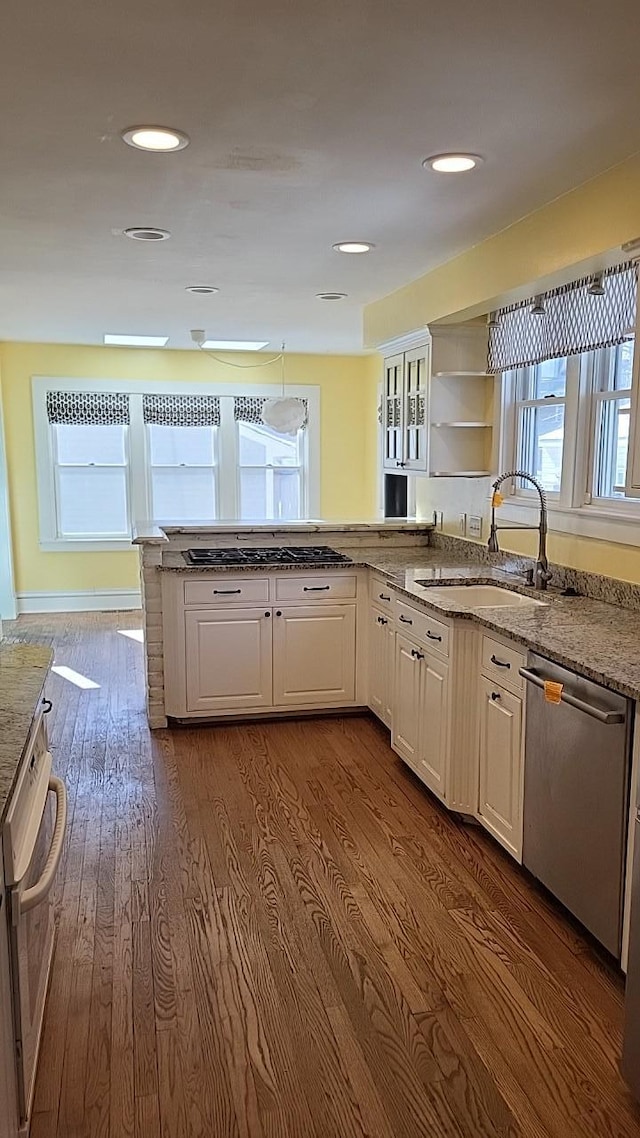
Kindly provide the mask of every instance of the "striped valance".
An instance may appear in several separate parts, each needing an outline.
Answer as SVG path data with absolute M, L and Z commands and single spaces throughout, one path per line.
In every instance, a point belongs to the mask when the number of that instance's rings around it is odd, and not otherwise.
M 262 417 L 264 405 L 269 399 L 273 399 L 273 396 L 264 397 L 252 396 L 236 396 L 234 399 L 234 418 L 236 422 L 245 422 L 265 426 Z M 302 427 L 306 427 L 308 420 L 308 402 L 305 398 L 299 401 L 304 405 L 305 413 L 305 419 Z
M 154 394 L 143 396 L 143 417 L 145 423 L 155 425 L 189 427 L 220 426 L 220 397 L 205 395 L 190 395 Z
M 488 370 L 493 373 L 536 364 L 548 359 L 570 356 L 618 344 L 631 335 L 635 327 L 638 271 L 636 262 L 628 262 L 602 273 L 603 293 L 599 295 L 591 291 L 594 277 L 587 277 L 550 291 L 534 299 L 543 311 L 539 314 L 532 313 L 534 298 L 509 306 L 494 313 L 489 329 Z
M 128 395 L 119 393 L 56 391 L 48 391 L 46 401 L 47 416 L 50 423 L 72 425 L 128 425 L 130 420 Z

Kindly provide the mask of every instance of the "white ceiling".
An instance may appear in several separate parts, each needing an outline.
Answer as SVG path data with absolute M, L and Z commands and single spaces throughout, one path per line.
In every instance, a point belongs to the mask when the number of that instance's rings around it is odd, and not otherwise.
M 640 149 L 638 18 L 635 0 L 586 3 L 582 0 L 447 0 L 323 0 L 55 0 L 11 1 L 3 8 L 0 65 L 0 339 L 100 343 L 105 331 L 170 335 L 169 347 L 191 347 L 189 328 L 203 327 L 210 337 L 286 340 L 288 351 L 359 352 L 362 307 Z M 192 144 L 177 154 L 155 155 L 129 149 L 118 136 L 123 128 L 146 121 L 184 129 Z M 478 171 L 456 177 L 425 173 L 419 163 L 429 153 L 455 149 L 477 151 L 487 159 Z M 138 224 L 170 229 L 172 240 L 152 245 L 126 240 L 120 230 Z M 334 241 L 369 239 L 377 248 L 367 256 L 345 257 L 332 251 Z M 204 299 L 183 292 L 186 284 L 217 284 L 221 294 Z M 347 301 L 323 304 L 314 294 L 331 290 L 348 292 Z

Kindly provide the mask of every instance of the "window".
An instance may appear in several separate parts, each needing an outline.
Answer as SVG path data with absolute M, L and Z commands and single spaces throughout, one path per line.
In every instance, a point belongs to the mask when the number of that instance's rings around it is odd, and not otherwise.
M 629 339 L 615 347 L 605 348 L 504 373 L 505 398 L 503 424 L 503 468 L 522 468 L 535 475 L 547 493 L 551 510 L 557 509 L 565 514 L 565 520 L 557 528 L 597 536 L 594 518 L 606 516 L 637 519 L 640 509 L 637 499 L 626 497 L 625 490 L 629 438 L 634 340 Z M 506 520 L 530 522 L 523 512 L 533 499 L 531 488 L 523 481 L 513 487 Z M 581 526 L 567 521 L 566 515 L 578 511 L 592 522 Z M 618 534 L 611 540 L 623 540 Z
M 304 432 L 300 429 L 294 437 L 283 435 L 262 424 L 239 421 L 237 425 L 238 431 L 238 453 L 240 496 L 240 517 L 244 520 L 262 520 L 266 519 L 293 520 L 302 518 L 304 460 L 303 449 Z
M 317 387 L 289 387 L 287 393 L 305 403 L 306 423 L 294 437 L 278 433 L 261 422 L 264 401 L 280 392 L 262 385 L 243 387 L 244 395 L 237 396 L 238 385 L 178 385 L 168 393 L 158 394 L 157 384 L 118 382 L 118 392 L 96 392 L 91 381 L 33 378 L 33 392 L 41 540 L 43 549 L 123 548 L 130 545 L 132 527 L 142 519 L 189 524 L 223 517 L 247 520 L 296 520 L 319 513 L 319 395 Z

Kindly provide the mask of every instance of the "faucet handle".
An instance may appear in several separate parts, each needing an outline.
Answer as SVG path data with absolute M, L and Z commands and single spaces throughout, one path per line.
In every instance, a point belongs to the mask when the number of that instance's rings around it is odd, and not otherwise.
M 524 576 L 526 585 L 531 587 L 534 585 L 535 575 L 535 571 L 532 566 L 524 571 L 523 576 Z

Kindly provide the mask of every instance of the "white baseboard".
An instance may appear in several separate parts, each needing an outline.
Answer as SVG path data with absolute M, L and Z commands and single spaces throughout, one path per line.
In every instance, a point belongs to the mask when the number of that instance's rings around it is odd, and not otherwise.
M 46 592 L 19 592 L 16 596 L 18 613 L 45 613 L 95 611 L 112 611 L 141 609 L 141 595 L 140 590 L 122 589 L 64 591 Z

